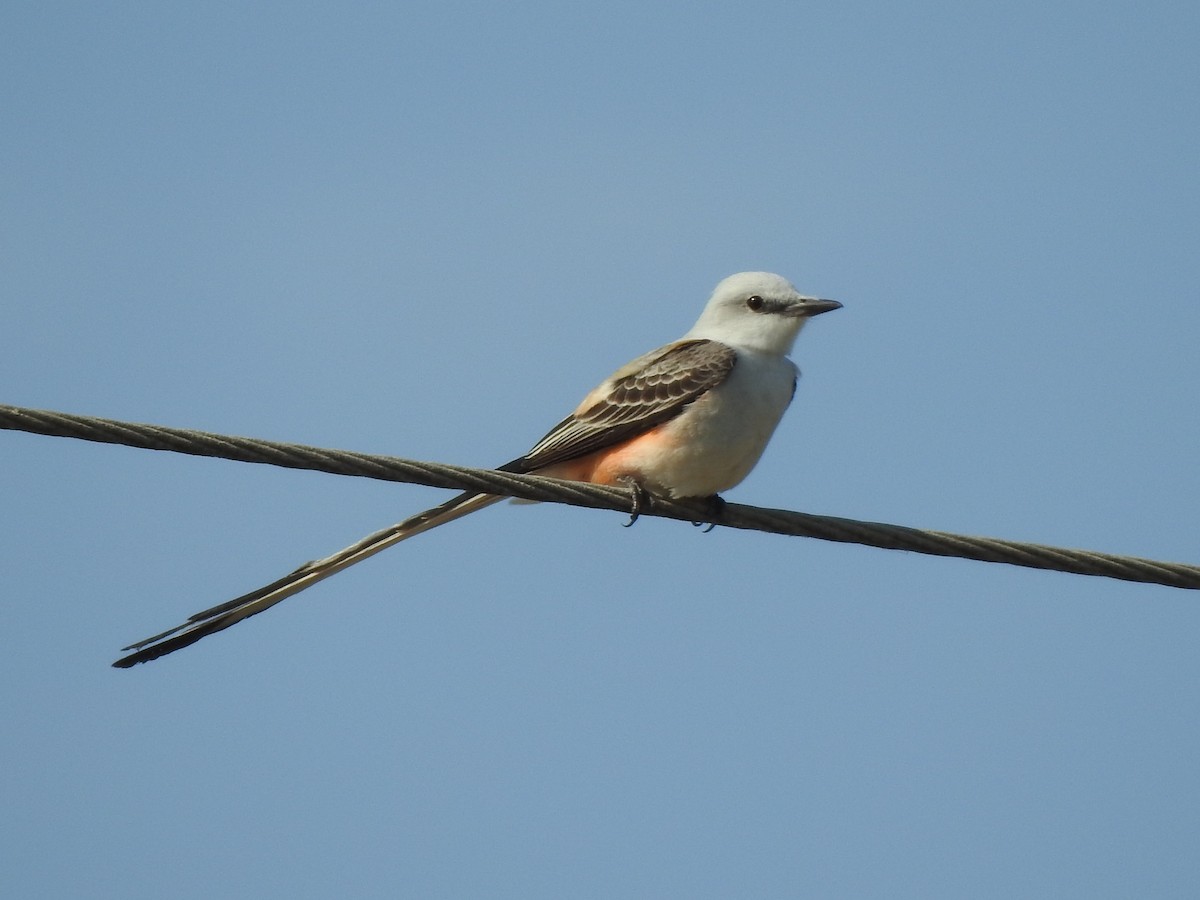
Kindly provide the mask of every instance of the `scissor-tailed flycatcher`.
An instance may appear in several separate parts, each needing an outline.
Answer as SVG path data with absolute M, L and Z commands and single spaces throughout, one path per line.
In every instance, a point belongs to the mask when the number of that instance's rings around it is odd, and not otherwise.
M 721 281 L 695 325 L 684 337 L 627 363 L 589 393 L 575 411 L 556 426 L 526 454 L 499 469 L 607 485 L 628 485 L 633 491 L 635 518 L 640 497 L 713 498 L 741 482 L 757 463 L 794 393 L 799 372 L 787 356 L 808 317 L 840 308 L 839 302 L 802 296 L 782 276 L 747 271 Z M 503 497 L 467 491 L 440 505 L 376 533 L 327 558 L 309 562 L 271 584 L 191 617 L 182 625 L 124 648 L 135 651 L 113 664 L 123 668 L 163 656 L 258 613 L 313 584 L 396 543 L 499 501 Z

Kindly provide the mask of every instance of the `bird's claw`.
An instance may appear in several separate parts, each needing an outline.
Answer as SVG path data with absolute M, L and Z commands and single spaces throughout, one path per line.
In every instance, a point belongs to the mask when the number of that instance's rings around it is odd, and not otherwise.
M 713 520 L 707 523 L 704 522 L 696 522 L 690 523 L 695 527 L 707 524 L 707 526 L 702 533 L 706 534 L 712 531 L 716 527 L 717 523 L 722 517 L 726 505 L 726 501 L 716 493 L 704 499 L 707 513 L 709 518 Z
M 639 519 L 643 510 L 649 510 L 653 505 L 653 495 L 640 483 L 631 476 L 618 479 L 630 489 L 630 518 L 628 522 L 623 523 L 623 527 L 630 527 Z M 702 533 L 707 533 L 714 529 L 722 517 L 727 502 L 716 493 L 704 499 L 705 511 L 710 522 L 693 522 L 692 525 L 696 527 L 707 524 Z
M 641 484 L 631 477 L 627 477 L 619 479 L 629 488 L 631 504 L 629 522 L 623 523 L 623 527 L 630 527 L 639 519 L 642 511 L 651 507 L 653 502 L 651 494 Z

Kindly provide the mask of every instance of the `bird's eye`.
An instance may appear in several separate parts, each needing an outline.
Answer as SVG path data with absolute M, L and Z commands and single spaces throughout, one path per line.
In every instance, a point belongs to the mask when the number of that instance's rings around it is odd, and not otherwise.
M 746 306 L 753 311 L 758 311 L 762 309 L 764 305 L 764 301 L 762 297 L 755 295 L 753 295 L 746 300 Z

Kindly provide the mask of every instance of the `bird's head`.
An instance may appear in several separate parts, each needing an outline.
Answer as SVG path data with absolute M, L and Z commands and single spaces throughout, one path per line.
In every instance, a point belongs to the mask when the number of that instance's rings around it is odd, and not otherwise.
M 718 284 L 700 317 L 686 337 L 690 339 L 710 339 L 734 346 L 763 352 L 785 354 L 789 353 L 800 330 L 808 318 L 842 307 L 840 302 L 801 295 L 792 284 L 779 275 L 763 272 L 744 272 L 727 277 Z

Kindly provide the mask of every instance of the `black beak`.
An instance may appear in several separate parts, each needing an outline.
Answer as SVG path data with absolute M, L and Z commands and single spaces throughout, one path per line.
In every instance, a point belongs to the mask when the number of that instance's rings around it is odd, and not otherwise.
M 811 317 L 841 308 L 843 304 L 835 300 L 808 298 L 803 299 L 791 305 L 786 311 L 786 315 L 794 317 Z

